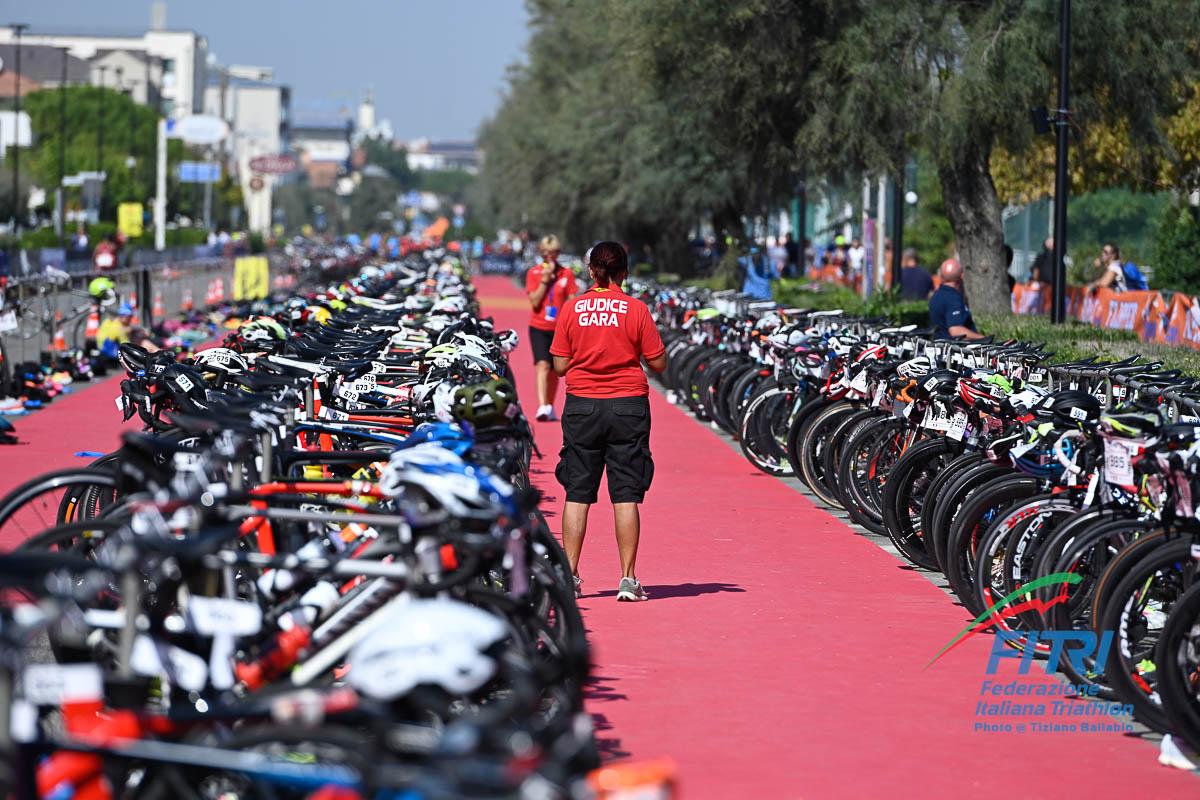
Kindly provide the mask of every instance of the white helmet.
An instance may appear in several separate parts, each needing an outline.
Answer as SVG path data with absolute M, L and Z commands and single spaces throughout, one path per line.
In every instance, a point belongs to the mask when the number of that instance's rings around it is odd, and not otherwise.
M 249 366 L 246 360 L 238 353 L 228 348 L 218 347 L 197 352 L 193 359 L 197 366 L 210 368 L 232 373 L 241 373 L 249 370 Z
M 485 651 L 505 638 L 507 631 L 503 622 L 479 608 L 451 599 L 414 599 L 391 610 L 370 635 L 352 649 L 349 658 L 348 683 L 362 694 L 385 702 L 404 695 L 420 684 L 437 686 L 452 694 L 467 694 L 480 689 L 496 672 L 496 662 Z

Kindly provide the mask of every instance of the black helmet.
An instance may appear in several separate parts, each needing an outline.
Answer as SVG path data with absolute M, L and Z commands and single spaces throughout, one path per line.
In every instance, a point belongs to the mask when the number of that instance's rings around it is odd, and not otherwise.
M 1088 392 L 1076 389 L 1058 391 L 1046 397 L 1040 404 L 1037 410 L 1037 415 L 1046 420 L 1073 426 L 1083 422 L 1097 422 L 1103 409 L 1099 400 Z

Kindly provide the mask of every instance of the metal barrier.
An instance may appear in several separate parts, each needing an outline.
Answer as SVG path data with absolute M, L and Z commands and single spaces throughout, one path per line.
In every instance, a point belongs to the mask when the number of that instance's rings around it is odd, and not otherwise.
M 235 261 L 233 257 L 196 258 L 191 248 L 192 257 L 187 260 L 164 260 L 157 263 L 137 263 L 133 266 L 104 272 L 114 283 L 121 302 L 132 302 L 146 328 L 189 307 L 198 308 L 233 299 Z M 69 273 L 59 281 L 50 281 L 45 274 L 32 272 L 23 275 L 13 269 L 17 276 L 10 278 L 6 296 L 6 308 L 16 304 L 34 314 L 40 314 L 43 308 L 48 309 L 50 318 L 61 316 L 61 321 L 27 338 L 21 329 L 3 334 L 4 348 L 12 364 L 39 360 L 43 352 L 53 348 L 56 328 L 61 327 L 67 348 L 80 346 L 86 326 L 87 311 L 79 312 L 90 305 L 87 290 L 88 283 L 101 273 Z M 272 275 L 278 279 L 287 261 L 281 254 L 271 254 Z

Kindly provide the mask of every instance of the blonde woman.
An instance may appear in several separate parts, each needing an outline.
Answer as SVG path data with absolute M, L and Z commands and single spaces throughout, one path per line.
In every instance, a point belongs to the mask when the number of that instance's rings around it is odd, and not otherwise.
M 558 263 L 561 246 L 557 236 L 549 235 L 540 240 L 541 261 L 529 270 L 526 276 L 526 291 L 531 307 L 529 335 L 535 361 L 538 404 L 536 419 L 540 421 L 556 420 L 554 406 L 559 378 L 553 370 L 550 348 L 556 330 L 558 313 L 568 301 L 578 293 L 578 286 L 573 272 Z

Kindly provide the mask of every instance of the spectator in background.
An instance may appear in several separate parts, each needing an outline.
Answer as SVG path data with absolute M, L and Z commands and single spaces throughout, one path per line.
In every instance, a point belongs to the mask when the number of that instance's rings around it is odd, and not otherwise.
M 109 234 L 100 241 L 93 252 L 93 267 L 95 271 L 100 272 L 111 271 L 117 267 L 117 244 L 113 235 Z
M 1013 248 L 1005 242 L 1002 247 L 1002 251 L 1004 255 L 1006 268 L 1006 279 L 1010 296 L 1016 283 L 1020 282 L 1024 283 L 1023 279 L 1018 282 L 1018 278 L 1023 277 L 1019 269 L 1014 270 L 1014 258 L 1015 254 Z
M 70 246 L 73 251 L 81 253 L 87 251 L 89 244 L 89 239 L 84 225 L 81 222 L 77 227 L 76 231 L 71 240 Z
M 961 337 L 968 339 L 979 339 L 984 338 L 977 330 L 965 296 L 964 269 L 956 259 L 946 259 L 938 271 L 942 283 L 930 298 L 929 307 L 930 324 L 935 329 L 935 338 L 942 339 Z
M 903 251 L 900 287 L 900 295 L 903 300 L 927 300 L 930 296 L 934 289 L 931 275 L 927 270 L 919 265 L 917 254 L 915 248 L 907 248 Z
M 787 265 L 787 251 L 782 237 L 769 239 L 768 256 L 778 276 L 784 275 Z
M 854 238 L 847 252 L 847 259 L 851 275 L 860 276 L 866 261 L 866 250 L 860 239 Z
M 807 270 L 810 267 L 816 267 L 817 263 L 817 252 L 811 238 L 805 238 L 803 252 L 803 267 L 802 272 Z
M 1048 283 L 1053 283 L 1053 255 L 1054 241 L 1052 237 L 1047 237 L 1044 241 L 1042 249 L 1034 259 L 1028 279 L 1031 284 Z
M 784 247 L 786 254 L 786 261 L 784 271 L 784 276 L 789 277 L 796 277 L 801 271 L 799 266 L 801 257 L 800 246 L 795 240 L 791 233 L 785 236 Z M 805 240 L 806 246 L 809 240 Z
M 742 293 L 759 300 L 772 300 L 772 293 L 771 282 L 778 279 L 778 273 L 765 255 L 757 245 L 752 245 L 749 249 L 748 254 L 738 259 L 739 271 L 743 277 L 742 286 Z
M 1106 288 L 1116 292 L 1124 292 L 1127 288 L 1125 274 L 1120 258 L 1120 250 L 1115 244 L 1107 243 L 1102 248 L 1099 266 L 1103 269 L 1102 274 L 1097 278 L 1086 285 L 1085 290 L 1090 293 L 1100 288 Z

